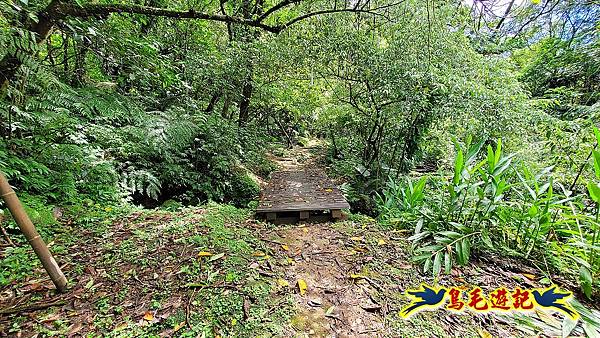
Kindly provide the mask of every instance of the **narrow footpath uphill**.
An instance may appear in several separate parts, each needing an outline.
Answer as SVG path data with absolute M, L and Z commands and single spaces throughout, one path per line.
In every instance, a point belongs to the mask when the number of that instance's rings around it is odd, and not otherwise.
M 51 248 L 69 280 L 69 292 L 57 296 L 43 270 L 27 246 L 18 247 L 6 252 L 16 267 L 1 273 L 7 280 L 0 289 L 0 336 L 33 337 L 59 336 L 162 337 L 458 337 L 562 336 L 563 329 L 562 315 L 533 314 L 519 319 L 519 325 L 513 317 L 473 313 L 455 314 L 443 309 L 418 313 L 406 321 L 397 314 L 410 302 L 404 292 L 423 283 L 435 283 L 430 274 L 423 274 L 410 262 L 407 237 L 411 234 L 403 230 L 383 229 L 371 218 L 350 214 L 342 221 L 313 224 L 275 225 L 253 219 L 253 210 L 212 203 L 199 207 L 148 210 L 129 207 L 117 209 L 91 203 L 83 210 L 66 212 L 57 224 L 59 236 L 48 239 Z M 531 268 L 512 262 L 489 257 L 467 266 L 453 268 L 452 273 L 439 279 L 439 285 L 460 287 L 466 290 L 475 284 L 488 292 L 500 286 L 541 287 L 541 276 L 531 275 Z M 290 170 L 323 167 L 321 158 L 322 148 L 316 143 L 304 148 L 294 148 L 273 159 L 283 168 Z M 571 335 L 584 336 L 581 326 L 576 326 Z

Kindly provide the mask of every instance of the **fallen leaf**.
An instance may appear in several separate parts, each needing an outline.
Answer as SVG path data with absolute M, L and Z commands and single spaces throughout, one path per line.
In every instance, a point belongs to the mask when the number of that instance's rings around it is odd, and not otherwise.
M 350 239 L 354 241 L 362 241 L 363 239 L 363 237 L 351 237 Z
M 333 306 L 331 306 L 326 310 L 325 315 L 325 316 L 329 316 L 332 315 L 335 308 L 335 306 L 331 305 Z
M 288 245 L 284 244 L 281 245 L 281 246 L 283 250 L 288 251 L 289 251 L 289 249 Z
M 203 257 L 212 256 L 212 253 L 206 251 L 202 251 L 198 253 L 198 255 L 199 257 Z
M 211 262 L 219 259 L 223 257 L 224 257 L 225 253 L 222 253 L 214 255 L 208 259 L 208 262 Z
M 378 304 L 372 303 L 373 302 L 370 302 L 366 303 L 360 304 L 360 307 L 364 310 L 368 312 L 375 312 L 380 310 L 381 308 L 382 307 Z
M 307 285 L 306 281 L 302 279 L 298 279 L 297 282 L 297 284 L 300 295 L 304 295 L 306 293 L 307 289 Z
M 531 280 L 535 280 L 536 278 L 536 276 L 532 274 L 527 273 L 523 273 L 521 274 Z
M 68 328 L 68 334 L 69 336 L 74 335 L 80 331 L 83 327 L 82 323 L 80 322 L 73 324 Z
M 289 283 L 285 280 L 281 278 L 280 277 L 277 281 L 277 284 L 282 287 L 289 287 Z
M 478 333 L 481 338 L 492 338 L 492 336 L 489 332 L 484 329 L 477 329 Z
M 386 243 L 386 241 L 382 239 L 379 239 L 377 243 L 377 244 L 381 246 L 381 245 L 385 245 Z
M 262 257 L 266 255 L 264 252 L 260 251 L 257 251 L 253 253 L 252 256 L 258 257 Z
M 146 311 L 143 317 L 143 319 L 147 320 L 148 321 L 152 321 L 154 318 L 154 316 L 152 312 L 148 311 Z
M 183 321 L 181 322 L 174 327 L 173 332 L 177 332 L 178 331 L 185 326 L 185 321 Z
M 329 188 L 324 190 L 327 192 L 331 192 L 334 190 L 330 188 Z
M 316 298 L 315 299 L 311 299 L 306 303 L 310 306 L 313 307 L 321 307 L 322 305 L 322 303 L 321 299 Z
M 365 277 L 364 275 L 360 274 L 350 274 L 350 278 L 353 279 L 360 279 Z

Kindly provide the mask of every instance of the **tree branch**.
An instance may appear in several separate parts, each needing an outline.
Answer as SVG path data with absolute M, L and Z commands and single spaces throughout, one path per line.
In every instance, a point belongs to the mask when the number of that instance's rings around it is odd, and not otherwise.
M 269 26 L 255 20 L 219 14 L 212 14 L 201 12 L 197 12 L 192 9 L 185 11 L 174 10 L 144 6 L 136 5 L 114 4 L 87 4 L 80 7 L 75 5 L 62 3 L 60 12 L 67 16 L 81 17 L 82 18 L 94 16 L 105 16 L 112 13 L 119 13 L 140 14 L 154 16 L 167 17 L 181 19 L 198 19 L 223 22 L 228 23 L 237 23 L 249 26 L 260 28 L 273 33 L 279 33 L 281 29 L 278 27 Z
M 297 17 L 278 27 L 280 31 L 287 28 L 292 25 L 298 22 L 309 18 L 315 16 L 327 14 L 346 12 L 358 13 L 362 13 L 374 15 L 384 16 L 383 14 L 376 12 L 379 10 L 389 8 L 401 4 L 404 0 L 390 4 L 384 5 L 370 9 L 364 9 L 355 7 L 351 8 L 347 8 L 322 10 L 308 13 Z
M 303 0 L 284 0 L 270 8 L 266 11 L 255 21 L 260 22 L 261 22 L 267 18 L 269 16 L 275 12 L 289 5 L 296 3 L 299 3 Z

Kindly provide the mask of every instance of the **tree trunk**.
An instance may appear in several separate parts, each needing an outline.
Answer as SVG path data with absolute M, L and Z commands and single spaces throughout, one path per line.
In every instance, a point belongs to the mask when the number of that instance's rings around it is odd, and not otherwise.
M 238 124 L 241 128 L 247 124 L 249 115 L 249 110 L 251 98 L 253 91 L 253 85 L 252 72 L 251 68 L 248 75 L 247 75 L 243 85 L 242 92 L 242 98 L 240 103 L 239 112 Z

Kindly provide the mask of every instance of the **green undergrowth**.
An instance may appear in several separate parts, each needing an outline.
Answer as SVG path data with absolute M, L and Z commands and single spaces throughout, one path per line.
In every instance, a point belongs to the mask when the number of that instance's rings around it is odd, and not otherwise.
M 105 206 L 91 203 L 64 211 L 69 221 L 54 223 L 46 238 L 59 263 L 69 262 L 65 271 L 73 293 L 83 289 L 82 299 L 89 302 L 94 318 L 93 324 L 83 331 L 110 337 L 158 337 L 163 335 L 186 337 L 206 336 L 239 337 L 266 337 L 281 335 L 292 313 L 292 300 L 288 293 L 281 293 L 274 279 L 263 276 L 258 272 L 268 270 L 268 249 L 246 223 L 252 211 L 212 202 L 202 207 L 179 208 L 171 211 L 141 209 L 129 206 Z M 1 288 L 18 289 L 36 278 L 46 278 L 32 250 L 23 242 L 16 248 L 5 251 L 0 266 L 3 278 Z M 32 330 L 51 336 L 68 335 L 70 318 L 54 324 L 53 329 L 18 316 L 13 319 L 12 333 Z M 149 321 L 143 318 L 144 312 L 132 312 L 127 304 L 132 302 L 139 308 L 140 299 L 147 299 L 150 294 L 151 300 L 140 305 L 155 318 Z M 77 257 L 77 251 L 93 251 L 93 243 L 101 243 L 99 253 L 86 260 Z M 67 309 L 57 308 L 35 313 L 40 318 L 66 314 Z M 92 276 L 88 270 L 90 266 L 105 273 Z M 117 285 L 108 289 L 105 285 Z M 33 325 L 27 328 L 21 325 Z

